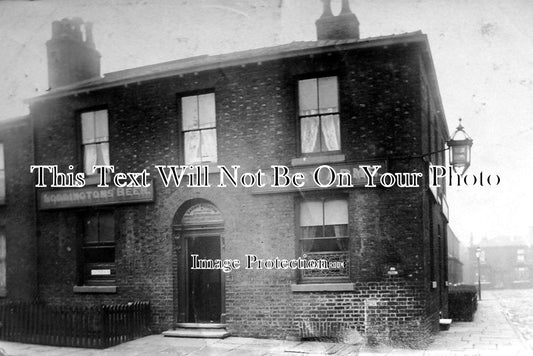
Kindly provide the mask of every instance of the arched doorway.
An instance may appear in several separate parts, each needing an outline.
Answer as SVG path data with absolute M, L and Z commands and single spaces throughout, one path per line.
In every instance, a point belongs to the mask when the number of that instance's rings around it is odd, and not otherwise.
M 215 205 L 206 200 L 194 199 L 182 205 L 175 215 L 173 231 L 178 244 L 178 323 L 224 323 L 224 281 L 222 277 L 222 271 L 213 267 L 215 261 L 221 259 L 223 220 L 220 212 Z

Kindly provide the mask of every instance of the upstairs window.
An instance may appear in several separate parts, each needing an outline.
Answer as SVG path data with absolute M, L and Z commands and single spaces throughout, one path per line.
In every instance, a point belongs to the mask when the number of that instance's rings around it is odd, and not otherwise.
M 215 97 L 214 92 L 206 94 L 182 97 L 181 99 L 182 115 L 182 130 L 184 146 L 184 164 L 213 163 L 217 163 L 217 147 L 216 124 Z
M 115 224 L 113 212 L 111 211 L 102 210 L 84 215 L 83 220 L 83 242 L 82 247 L 83 279 L 83 283 L 87 285 L 105 285 L 115 282 Z
M 320 200 L 310 200 L 301 202 L 300 207 L 300 243 L 301 255 L 314 260 L 324 259 L 328 261 L 342 264 L 341 268 L 331 268 L 327 270 L 303 270 L 302 275 L 303 279 L 309 279 L 339 277 L 344 278 L 348 277 L 349 250 L 348 223 L 348 204 L 346 200 L 342 199 L 322 199 Z
M 525 262 L 525 250 L 523 249 L 518 249 L 517 252 L 517 262 Z
M 93 165 L 109 165 L 109 145 L 108 122 L 108 115 L 107 110 L 99 110 L 97 111 L 85 112 L 81 114 L 82 144 L 84 171 L 86 175 L 93 175 Z
M 338 90 L 337 76 L 301 80 L 298 82 L 299 102 L 299 118 L 301 150 L 301 154 L 307 154 L 337 151 L 341 150 Z

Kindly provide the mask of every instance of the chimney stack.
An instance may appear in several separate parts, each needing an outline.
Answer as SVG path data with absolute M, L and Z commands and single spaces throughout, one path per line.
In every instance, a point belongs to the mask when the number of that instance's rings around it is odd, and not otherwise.
M 320 18 L 316 21 L 317 35 L 318 40 L 328 40 L 351 39 L 360 39 L 359 30 L 359 22 L 356 16 L 350 11 L 349 0 L 342 0 L 342 7 L 339 15 L 334 16 L 331 9 L 331 0 L 323 0 L 323 13 Z
M 101 55 L 95 48 L 92 32 L 92 24 L 88 22 L 85 24 L 81 18 L 76 18 L 68 19 L 66 18 L 60 21 L 54 21 L 52 24 L 52 38 L 46 43 L 47 49 L 48 69 L 49 87 L 53 89 L 81 81 L 100 76 L 100 61 Z

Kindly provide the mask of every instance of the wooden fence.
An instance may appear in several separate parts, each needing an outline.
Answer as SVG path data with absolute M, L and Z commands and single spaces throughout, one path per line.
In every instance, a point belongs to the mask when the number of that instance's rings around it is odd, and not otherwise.
M 8 302 L 0 306 L 0 339 L 10 341 L 61 346 L 96 348 L 104 348 L 150 334 L 149 326 L 150 320 L 150 307 L 149 302 L 134 302 L 122 304 L 87 307 L 80 307 L 47 305 L 43 303 L 15 302 Z

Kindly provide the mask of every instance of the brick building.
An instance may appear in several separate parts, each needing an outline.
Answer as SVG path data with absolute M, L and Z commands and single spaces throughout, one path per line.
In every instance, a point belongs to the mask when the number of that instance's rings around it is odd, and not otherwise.
M 441 150 L 449 137 L 427 37 L 419 32 L 364 39 L 359 38 L 359 23 L 345 0 L 340 14 L 334 17 L 326 0 L 323 15 L 316 21 L 318 40 L 212 56 L 202 56 L 100 75 L 98 54 L 89 27 L 78 19 L 54 22 L 52 39 L 48 43 L 50 92 L 29 100 L 30 113 L 21 134 L 29 140 L 31 164 L 56 165 L 62 173 L 84 172 L 88 175 L 93 164 L 112 164 L 117 172 L 149 172 L 150 188 L 96 188 L 97 178 L 88 176 L 83 188 L 33 188 L 37 174 L 30 175 L 26 164 L 20 173 L 21 199 L 11 199 L 17 189 L 9 178 L 9 157 L 5 217 L 11 213 L 30 222 L 24 235 L 32 247 L 23 253 L 37 257 L 37 276 L 22 279 L 37 282 L 19 290 L 51 303 L 92 304 L 148 299 L 152 306 L 154 332 L 175 328 L 174 334 L 187 333 L 190 327 L 208 323 L 239 336 L 270 337 L 328 337 L 351 329 L 371 341 L 424 342 L 438 329 L 439 313 L 447 315 L 447 208 L 444 189 L 430 190 L 425 176 L 418 188 L 365 188 L 360 180 L 351 188 L 268 189 L 236 187 L 165 187 L 155 165 L 202 164 L 209 167 L 239 165 L 242 172 L 270 171 L 272 165 L 285 165 L 293 172 L 309 173 L 322 164 L 360 174 L 360 163 L 378 164 L 389 172 L 427 172 L 430 163 L 444 164 L 443 152 L 421 159 L 423 154 Z M 263 259 L 313 257 L 342 263 L 344 267 L 326 270 L 270 269 L 236 269 L 230 272 L 191 269 L 193 254 L 206 259 L 239 259 L 244 263 L 247 253 Z M 5 224 L 8 247 L 7 296 L 20 297 L 9 269 L 12 240 L 9 227 Z M 34 198 L 38 206 L 26 216 L 9 211 L 19 204 L 33 207 Z M 4 130 L 7 157 L 11 154 L 8 128 Z M 216 183 L 222 174 L 212 169 L 208 179 Z M 26 272 L 31 277 L 36 271 L 30 263 Z
M 533 265 L 533 250 L 527 241 L 521 238 L 512 238 L 503 236 L 490 239 L 483 239 L 478 246 L 472 245 L 468 248 L 469 264 L 470 265 L 468 279 L 470 283 L 474 284 L 478 283 L 478 273 L 481 272 L 480 281 L 483 288 L 495 289 L 502 288 L 530 288 L 533 284 L 533 278 L 531 273 Z M 476 250 L 479 246 L 480 250 L 479 268 L 476 254 Z
M 451 228 L 448 225 L 447 234 L 448 262 L 448 279 L 449 283 L 456 284 L 463 283 L 463 264 L 462 260 L 463 256 L 463 247 L 461 243 Z

